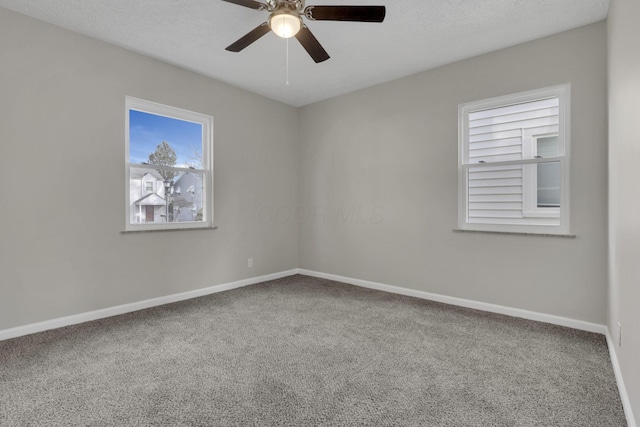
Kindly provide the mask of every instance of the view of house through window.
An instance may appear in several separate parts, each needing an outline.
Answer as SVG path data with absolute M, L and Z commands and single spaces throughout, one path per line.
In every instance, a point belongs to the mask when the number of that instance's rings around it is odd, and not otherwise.
M 537 180 L 537 208 L 560 208 L 560 166 L 558 162 L 535 164 Z M 545 158 L 554 157 L 559 156 L 558 135 L 537 138 L 536 144 L 537 152 L 537 158 Z
M 462 229 L 563 234 L 568 232 L 568 132 L 569 85 L 554 87 L 460 105 L 459 116 L 460 125 L 459 156 L 460 210 L 459 225 Z
M 211 178 L 210 163 L 212 118 L 200 114 L 127 97 L 127 148 L 128 214 L 127 229 L 182 228 L 211 225 L 210 197 L 207 192 L 211 185 L 207 183 Z

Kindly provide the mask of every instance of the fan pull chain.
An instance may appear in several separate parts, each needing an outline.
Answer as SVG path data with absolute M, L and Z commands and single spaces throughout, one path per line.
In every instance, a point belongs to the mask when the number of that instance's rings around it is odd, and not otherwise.
M 287 38 L 286 41 L 286 81 L 285 85 L 288 86 L 289 86 L 289 38 Z

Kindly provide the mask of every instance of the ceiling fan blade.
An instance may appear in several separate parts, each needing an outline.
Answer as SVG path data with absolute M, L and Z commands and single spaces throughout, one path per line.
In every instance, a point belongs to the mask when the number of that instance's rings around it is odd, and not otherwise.
M 296 38 L 316 63 L 322 62 L 330 58 L 328 54 L 320 44 L 313 34 L 311 32 L 306 25 L 303 25 L 300 30 L 295 36 Z
M 243 6 L 257 10 L 267 10 L 267 6 L 265 4 L 252 0 L 221 0 L 223 1 Z
M 385 6 L 308 6 L 304 11 L 305 16 L 311 20 L 353 21 L 366 22 L 383 22 L 386 14 L 386 10 Z
M 270 31 L 267 21 L 257 27 L 235 42 L 226 48 L 227 51 L 235 52 L 239 52 L 248 46 L 253 43 L 266 34 Z

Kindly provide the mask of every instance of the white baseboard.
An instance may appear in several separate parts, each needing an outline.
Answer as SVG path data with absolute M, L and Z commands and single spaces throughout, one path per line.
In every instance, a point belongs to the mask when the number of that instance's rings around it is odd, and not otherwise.
M 331 274 L 302 269 L 297 269 L 298 273 L 304 275 L 332 280 L 372 289 L 424 299 L 443 303 L 521 318 L 548 323 L 605 335 L 607 329 L 605 325 L 578 320 L 547 314 L 488 303 L 442 295 L 374 282 Z
M 0 330 L 0 341 L 48 330 L 105 318 L 113 316 L 171 303 L 242 287 L 297 274 L 297 269 L 250 278 L 191 291 L 135 302 L 78 314 L 3 330 Z
M 607 331 L 607 326 L 553 315 L 552 315 L 448 296 L 358 279 L 297 268 L 280 272 L 195 290 L 106 308 L 8 329 L 0 330 L 0 341 L 25 335 L 122 314 L 152 307 L 233 289 L 298 274 L 327 279 L 367 288 L 429 300 L 448 304 L 517 317 L 598 333 L 605 335 Z
M 631 407 L 631 403 L 625 386 L 617 356 L 614 343 L 608 327 L 605 335 L 612 363 L 612 365 L 622 403 L 627 421 L 628 427 L 637 427 Z
M 469 308 L 537 321 L 558 325 L 605 335 L 620 395 L 629 427 L 637 427 L 632 411 L 613 343 L 608 328 L 604 325 L 536 312 L 448 296 L 358 279 L 297 268 L 281 272 L 246 279 L 196 290 L 121 305 L 18 327 L 0 330 L 0 341 L 57 328 L 91 321 L 198 297 L 298 274 L 327 279 L 362 287 Z

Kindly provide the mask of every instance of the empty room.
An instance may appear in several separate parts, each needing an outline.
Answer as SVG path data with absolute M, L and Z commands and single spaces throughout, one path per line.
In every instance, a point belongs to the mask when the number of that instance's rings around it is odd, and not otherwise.
M 355 0 L 0 0 L 0 256 L 0 426 L 637 426 L 640 407 L 640 5 L 637 0 L 409 0 L 401 1 Z

